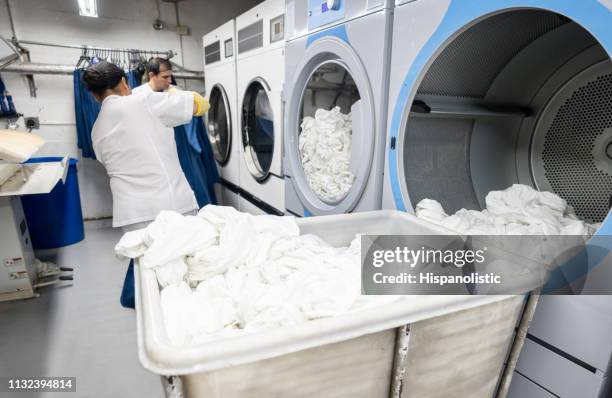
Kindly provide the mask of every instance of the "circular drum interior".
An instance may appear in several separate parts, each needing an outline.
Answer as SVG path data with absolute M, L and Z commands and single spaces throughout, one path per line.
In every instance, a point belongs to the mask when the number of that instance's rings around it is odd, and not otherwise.
M 413 205 L 425 198 L 437 199 L 449 213 L 463 208 L 482 209 L 487 192 L 506 188 L 518 183 L 553 192 L 566 199 L 579 217 L 588 222 L 601 222 L 608 213 L 612 191 L 612 63 L 607 53 L 587 31 L 566 17 L 544 10 L 527 9 L 508 11 L 489 16 L 464 29 L 448 41 L 422 74 L 410 112 L 404 122 L 404 134 L 400 136 L 400 155 L 403 160 L 403 187 Z

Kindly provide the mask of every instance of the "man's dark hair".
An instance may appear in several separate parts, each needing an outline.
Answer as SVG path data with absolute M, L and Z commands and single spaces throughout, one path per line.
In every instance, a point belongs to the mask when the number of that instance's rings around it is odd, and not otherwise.
M 158 75 L 160 72 L 161 66 L 164 66 L 166 70 L 168 70 L 172 71 L 172 65 L 167 59 L 159 57 L 151 57 L 147 63 L 146 70 L 147 73 L 151 72 L 155 75 Z
M 125 77 L 125 72 L 121 68 L 114 64 L 106 61 L 102 61 L 87 68 L 83 74 L 82 79 L 87 89 L 94 94 L 101 96 L 108 89 L 113 89 L 120 83 L 121 79 Z

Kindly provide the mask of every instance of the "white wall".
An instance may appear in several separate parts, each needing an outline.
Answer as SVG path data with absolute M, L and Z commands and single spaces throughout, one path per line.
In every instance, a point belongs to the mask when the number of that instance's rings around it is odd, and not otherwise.
M 63 44 L 71 44 L 121 48 L 136 48 L 146 50 L 173 50 L 179 54 L 172 59 L 190 69 L 203 71 L 202 35 L 257 4 L 261 0 L 186 0 L 178 3 L 178 14 L 181 25 L 190 26 L 191 36 L 182 36 L 183 50 L 181 54 L 180 37 L 175 33 L 176 17 L 174 5 L 156 0 L 97 0 L 99 18 L 80 17 L 78 13 L 77 0 L 8 0 L 12 10 L 16 34 L 20 40 L 32 40 Z M 96 161 L 81 158 L 77 145 L 74 110 L 72 76 L 35 75 L 38 98 L 30 98 L 29 90 L 24 77 L 17 74 L 3 72 L 2 76 L 7 88 L 13 95 L 18 111 L 27 116 L 39 116 L 42 127 L 37 132 L 49 141 L 38 155 L 43 156 L 60 156 L 68 154 L 79 159 L 79 180 L 84 218 L 109 217 L 112 213 L 112 202 L 107 176 L 102 166 Z M 31 52 L 32 62 L 64 64 L 75 65 L 80 54 L 79 50 L 26 45 Z M 8 39 L 12 36 L 7 9 L 7 0 L 0 0 L 0 35 Z M 156 1 L 160 8 L 161 19 L 166 23 L 166 29 L 161 31 L 153 30 L 152 23 L 158 16 Z M 204 85 L 190 81 L 184 82 L 189 88 L 202 90 Z M 0 56 L 6 55 L 6 51 L 0 51 Z M 5 125 L 0 121 L 0 129 Z

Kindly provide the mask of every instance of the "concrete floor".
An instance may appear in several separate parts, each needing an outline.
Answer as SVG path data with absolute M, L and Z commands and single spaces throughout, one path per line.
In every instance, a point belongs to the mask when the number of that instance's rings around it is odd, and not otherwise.
M 127 264 L 114 256 L 113 248 L 121 235 L 121 231 L 86 222 L 86 239 L 82 242 L 59 250 L 51 255 L 59 265 L 74 268 L 74 281 L 61 286 L 40 288 L 40 298 L 12 302 L 0 303 L 0 376 L 24 377 L 57 376 L 76 377 L 77 393 L 0 393 L 1 397 L 63 397 L 148 398 L 165 397 L 159 376 L 146 371 L 138 362 L 135 311 L 121 308 L 119 299 Z

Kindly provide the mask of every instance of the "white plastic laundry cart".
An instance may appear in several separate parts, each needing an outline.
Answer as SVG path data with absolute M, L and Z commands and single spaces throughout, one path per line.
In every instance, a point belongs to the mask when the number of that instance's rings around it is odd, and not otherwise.
M 390 396 L 440 398 L 454 397 L 491 398 L 495 393 L 517 322 L 525 301 L 523 296 L 407 296 L 384 306 L 312 321 L 303 324 L 218 340 L 212 343 L 180 348 L 171 345 L 166 334 L 160 303 L 160 292 L 154 271 L 136 266 L 136 301 L 140 360 L 145 368 L 161 375 L 180 375 L 184 397 L 386 397 Z M 445 234 L 449 233 L 406 213 L 393 211 L 374 212 L 298 219 L 301 232 L 315 234 L 335 246 L 348 245 L 356 233 L 373 234 Z

